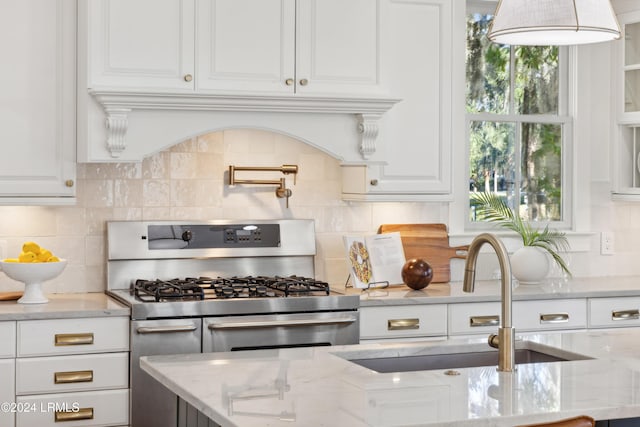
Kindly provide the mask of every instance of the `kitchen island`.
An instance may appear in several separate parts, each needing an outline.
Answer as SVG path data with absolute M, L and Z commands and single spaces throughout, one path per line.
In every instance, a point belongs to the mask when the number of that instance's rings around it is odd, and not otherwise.
M 568 359 L 581 355 L 592 359 L 542 363 L 521 364 L 515 373 L 498 373 L 495 366 L 456 369 L 452 372 L 442 369 L 426 371 L 379 373 L 348 361 L 352 359 L 407 356 L 489 350 L 485 338 L 445 340 L 428 342 L 375 344 L 167 356 L 141 357 L 141 367 L 191 407 L 221 426 L 399 426 L 410 425 L 433 426 L 505 426 L 548 421 L 584 414 L 603 420 L 640 417 L 640 330 L 626 329 L 621 331 L 599 331 L 524 335 L 518 341 L 517 348 L 528 348 Z

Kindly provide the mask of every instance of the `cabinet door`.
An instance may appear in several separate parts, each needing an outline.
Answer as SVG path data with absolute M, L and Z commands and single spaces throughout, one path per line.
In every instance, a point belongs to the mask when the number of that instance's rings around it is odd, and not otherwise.
M 198 90 L 236 91 L 283 93 L 293 93 L 295 78 L 294 64 L 295 28 L 295 0 L 198 0 L 197 51 L 198 65 L 196 76 L 196 85 Z
M 3 56 L 3 65 L 0 69 L 0 137 L 4 148 L 0 161 L 0 198 L 21 197 L 20 201 L 27 197 L 73 196 L 75 192 L 75 44 L 76 9 L 75 0 L 21 0 L 0 2 L 0 50 Z M 3 198 L 0 203 L 8 201 Z
M 10 321 L 6 321 L 4 322 L 0 322 L 0 359 L 5 358 L 11 358 L 15 357 L 16 353 L 16 322 Z
M 15 359 L 0 359 L 0 403 L 11 403 L 15 402 L 15 388 L 14 384 L 15 380 Z M 15 426 L 15 413 L 8 411 L 0 411 L 0 426 L 12 427 Z
M 464 130 L 460 125 L 464 119 L 464 110 L 457 107 L 463 101 L 456 98 L 461 91 L 453 86 L 455 81 L 464 82 L 464 2 L 445 0 L 381 0 L 381 22 L 379 39 L 381 44 L 380 77 L 385 93 L 402 100 L 381 117 L 375 153 L 371 156 L 369 165 L 347 165 L 343 179 L 343 198 L 349 200 L 448 200 L 452 193 L 452 147 L 456 138 L 464 138 Z M 462 166 L 466 160 L 456 159 Z
M 193 89 L 194 58 L 194 0 L 138 0 L 134 1 L 120 0 L 94 0 L 80 3 L 81 17 L 87 16 L 88 48 L 88 87 L 103 87 L 155 88 L 160 90 Z
M 296 93 L 330 94 L 335 93 L 375 93 L 379 87 L 379 24 L 380 0 L 298 0 L 296 38 Z

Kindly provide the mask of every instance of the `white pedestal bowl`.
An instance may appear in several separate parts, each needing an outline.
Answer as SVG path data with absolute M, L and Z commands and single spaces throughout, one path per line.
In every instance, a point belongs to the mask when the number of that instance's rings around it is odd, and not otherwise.
M 0 266 L 3 271 L 9 278 L 25 283 L 24 295 L 16 302 L 24 304 L 32 304 L 47 303 L 48 301 L 42 290 L 42 283 L 55 278 L 60 275 L 66 266 L 67 260 L 62 259 L 58 262 L 30 263 L 0 262 Z

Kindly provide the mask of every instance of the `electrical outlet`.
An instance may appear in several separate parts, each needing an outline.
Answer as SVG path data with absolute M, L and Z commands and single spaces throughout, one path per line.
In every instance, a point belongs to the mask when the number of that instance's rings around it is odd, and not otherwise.
M 601 255 L 614 255 L 614 237 L 613 232 L 601 232 Z

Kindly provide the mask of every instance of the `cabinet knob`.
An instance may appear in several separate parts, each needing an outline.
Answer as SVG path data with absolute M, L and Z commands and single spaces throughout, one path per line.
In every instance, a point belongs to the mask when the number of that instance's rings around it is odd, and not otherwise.
M 306 86 L 308 84 L 308 80 L 306 79 L 301 79 L 299 82 L 301 86 Z
M 289 78 L 285 80 L 285 84 L 288 86 L 292 86 L 294 83 L 294 79 L 290 78 Z
M 184 80 L 187 82 L 191 82 L 193 80 L 193 76 L 191 74 L 187 74 L 184 76 Z
M 379 182 L 378 181 L 377 179 L 371 179 L 370 181 L 370 185 L 373 186 L 377 186 Z
M 73 187 L 74 185 L 74 181 L 70 179 L 65 181 L 65 186 L 68 187 Z

